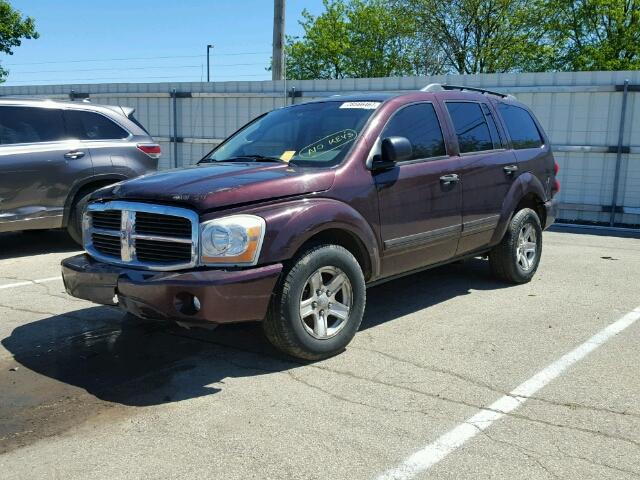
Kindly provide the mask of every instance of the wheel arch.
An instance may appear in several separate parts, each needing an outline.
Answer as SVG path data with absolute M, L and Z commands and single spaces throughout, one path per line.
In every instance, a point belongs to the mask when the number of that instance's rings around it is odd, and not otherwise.
M 512 185 L 505 198 L 503 203 L 499 221 L 491 241 L 491 246 L 499 243 L 503 237 L 514 214 L 524 208 L 531 208 L 538 214 L 543 230 L 546 222 L 546 211 L 544 203 L 546 196 L 544 187 L 542 183 L 536 176 L 529 172 L 525 172 L 516 179 Z
M 280 204 L 276 208 L 260 209 L 253 212 L 264 217 L 268 227 L 260 262 L 265 263 L 276 261 L 288 262 L 309 246 L 321 243 L 340 245 L 352 253 L 362 268 L 367 281 L 377 278 L 380 272 L 379 244 L 372 228 L 363 216 L 351 206 L 337 200 L 322 198 L 318 199 L 308 199 Z
M 343 228 L 333 227 L 319 231 L 307 239 L 296 251 L 295 256 L 315 245 L 330 244 L 341 246 L 351 253 L 356 259 L 361 267 L 366 281 L 373 276 L 373 266 L 369 252 L 361 239 L 354 232 Z
M 103 175 L 93 176 L 76 183 L 72 188 L 67 196 L 64 207 L 64 211 L 62 227 L 66 229 L 70 216 L 72 207 L 75 201 L 88 193 L 112 184 L 128 179 L 128 177 L 124 175 L 114 174 L 105 174 Z

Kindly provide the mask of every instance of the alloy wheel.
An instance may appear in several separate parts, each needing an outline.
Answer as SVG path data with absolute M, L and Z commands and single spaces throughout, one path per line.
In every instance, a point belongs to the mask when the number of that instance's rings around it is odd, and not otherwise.
M 353 301 L 352 287 L 348 277 L 343 271 L 336 267 L 326 266 L 318 269 L 308 278 L 301 294 L 299 311 L 303 326 L 310 335 L 317 339 L 328 339 L 339 333 L 347 324 Z
M 516 255 L 517 262 L 523 271 L 529 271 L 535 264 L 537 253 L 537 238 L 536 231 L 531 223 L 526 223 L 521 229 L 518 236 Z

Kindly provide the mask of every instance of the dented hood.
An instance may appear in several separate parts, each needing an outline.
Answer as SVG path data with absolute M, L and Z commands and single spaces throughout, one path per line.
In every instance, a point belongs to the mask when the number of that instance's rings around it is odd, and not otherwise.
M 282 164 L 248 163 L 205 163 L 191 167 L 165 171 L 132 179 L 100 191 L 96 197 L 105 200 L 124 200 L 180 204 L 189 206 L 200 212 L 204 212 L 220 208 L 278 198 L 282 198 L 327 190 L 333 183 L 335 174 L 333 169 L 305 168 Z

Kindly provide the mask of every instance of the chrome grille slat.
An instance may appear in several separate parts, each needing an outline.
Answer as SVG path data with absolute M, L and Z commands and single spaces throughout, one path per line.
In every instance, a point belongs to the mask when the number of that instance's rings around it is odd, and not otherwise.
M 119 258 L 120 254 L 120 241 L 119 237 L 112 236 L 94 232 L 92 236 L 92 241 L 95 248 L 100 252 L 104 254 Z
M 194 211 L 183 208 L 122 201 L 89 204 L 83 220 L 85 248 L 90 255 L 99 260 L 109 263 L 120 264 L 136 268 L 152 270 L 174 270 L 190 268 L 197 266 L 199 217 Z
M 136 224 L 136 232 L 140 234 L 157 235 L 168 235 L 178 237 L 191 238 L 191 225 L 187 219 L 176 217 L 167 218 L 167 216 L 151 213 L 139 212 Z

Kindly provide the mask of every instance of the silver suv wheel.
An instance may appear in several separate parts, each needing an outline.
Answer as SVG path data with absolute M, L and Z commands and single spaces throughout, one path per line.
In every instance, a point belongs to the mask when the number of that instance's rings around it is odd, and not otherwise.
M 516 253 L 517 261 L 520 266 L 524 271 L 528 271 L 536 264 L 537 246 L 537 237 L 535 229 L 531 223 L 526 223 L 521 229 L 518 236 Z
M 300 301 L 300 318 L 307 333 L 317 339 L 327 339 L 333 337 L 343 329 L 347 323 L 352 305 L 352 288 L 349 279 L 338 267 L 327 266 L 318 269 L 309 276 L 302 291 Z

